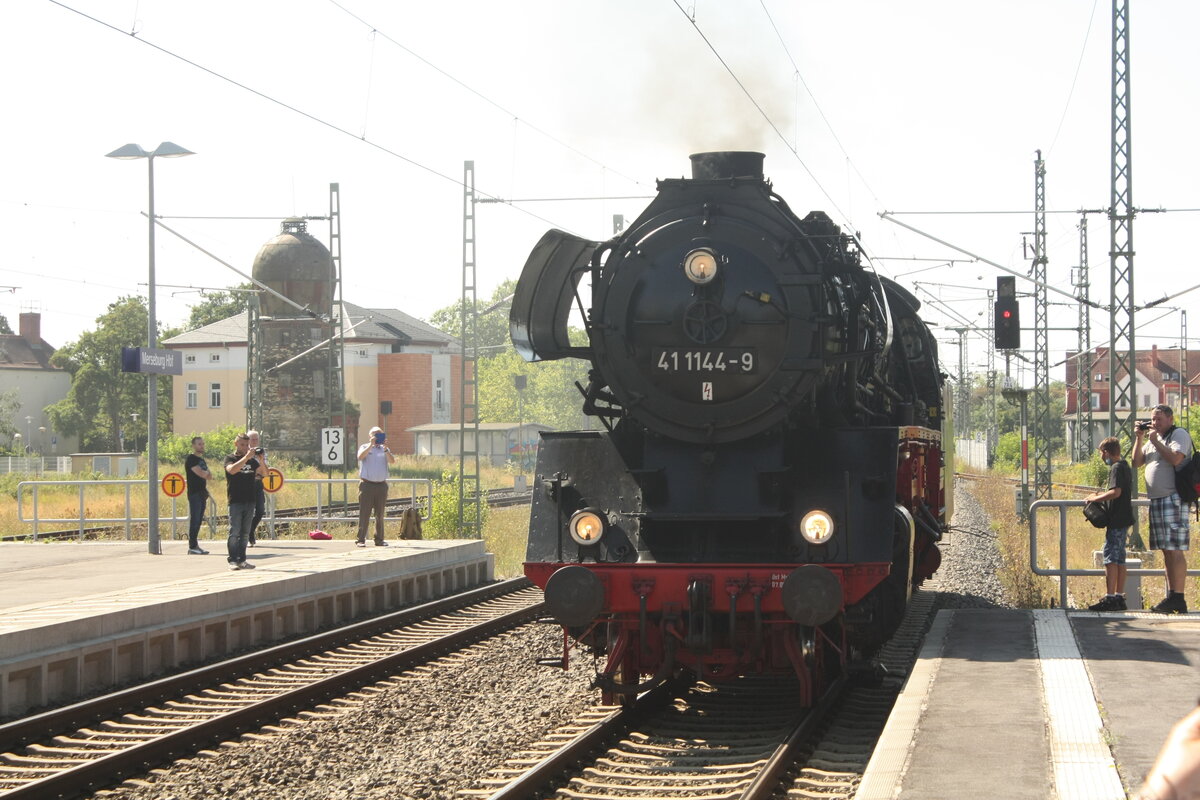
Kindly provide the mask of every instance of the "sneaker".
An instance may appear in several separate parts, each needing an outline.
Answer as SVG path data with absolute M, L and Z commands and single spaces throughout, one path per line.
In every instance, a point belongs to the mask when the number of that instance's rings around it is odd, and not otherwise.
M 255 539 L 251 539 L 247 542 L 249 547 L 254 547 L 257 543 Z
M 1127 609 L 1126 597 L 1123 595 L 1113 595 L 1114 603 L 1114 608 L 1111 610 L 1120 611 L 1126 611 Z
M 1101 600 L 1096 603 L 1089 606 L 1087 610 L 1097 612 L 1103 612 L 1117 610 L 1117 598 L 1111 595 L 1105 595 Z
M 239 569 L 248 570 L 256 569 L 255 565 L 247 561 L 243 561 L 238 565 Z
M 376 543 L 375 541 L 375 546 L 380 547 L 385 547 L 389 546 L 389 543 L 385 541 L 377 541 Z
M 238 571 L 241 569 L 240 565 L 236 562 L 229 562 L 229 569 L 232 571 Z
M 1171 592 L 1161 601 L 1150 609 L 1152 612 L 1164 614 L 1188 613 L 1186 600 L 1183 594 L 1178 592 Z
M 198 547 L 194 548 L 188 548 L 190 549 L 186 552 L 191 555 L 207 555 L 209 552 Z
M 366 545 L 365 541 L 356 541 L 355 546 L 361 548 L 366 546 Z

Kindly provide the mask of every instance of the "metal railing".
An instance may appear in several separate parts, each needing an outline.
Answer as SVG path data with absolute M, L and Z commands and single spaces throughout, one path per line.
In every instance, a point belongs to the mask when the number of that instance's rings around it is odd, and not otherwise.
M 1044 576 L 1057 577 L 1060 585 L 1060 607 L 1064 609 L 1068 607 L 1066 578 L 1072 576 L 1102 576 L 1106 574 L 1104 569 L 1079 569 L 1067 567 L 1067 514 L 1069 508 L 1082 508 L 1084 501 L 1079 499 L 1045 499 L 1035 501 L 1030 507 L 1030 563 L 1033 574 Z M 1057 507 L 1059 520 L 1059 563 L 1057 568 L 1039 566 L 1038 547 L 1038 510 Z M 1164 571 L 1160 568 L 1129 568 L 1126 574 L 1131 577 L 1149 576 L 1161 576 Z M 1146 498 L 1136 498 L 1130 501 L 1136 513 L 1139 508 L 1148 508 L 1150 500 Z M 1187 570 L 1187 576 L 1200 576 L 1200 569 Z
M 144 503 L 147 480 L 112 479 L 105 480 L 21 481 L 17 487 L 17 509 L 19 522 L 32 525 L 32 539 L 38 540 L 41 525 L 69 525 L 78 531 L 78 539 L 83 540 L 87 526 L 101 524 L 123 525 L 126 540 L 132 540 L 133 524 L 148 524 L 149 516 L 134 516 L 132 508 L 133 488 L 139 489 Z M 275 525 L 286 522 L 315 522 L 318 527 L 329 521 L 357 521 L 357 510 L 352 517 L 345 512 L 346 502 L 332 499 L 337 487 L 348 495 L 348 487 L 359 484 L 358 478 L 320 479 L 288 479 L 288 485 L 313 485 L 316 499 L 313 514 L 276 516 L 275 495 L 268 493 L 263 518 L 269 538 L 275 538 Z M 422 522 L 428 521 L 432 507 L 433 485 L 430 479 L 388 478 L 389 502 L 407 499 L 410 505 L 420 510 Z M 122 516 L 95 516 L 87 513 L 87 489 L 122 486 L 124 511 Z M 76 487 L 78 495 L 76 515 L 68 517 L 48 517 L 41 514 L 41 493 L 51 488 Z M 187 499 L 171 498 L 169 513 L 159 512 L 160 525 L 169 524 L 172 538 L 178 538 L 178 526 L 182 524 L 185 535 L 189 519 Z M 217 513 L 215 500 L 210 496 L 207 519 L 211 534 L 216 537 Z M 397 486 L 407 487 L 407 491 L 393 494 L 392 489 Z M 27 505 L 32 514 L 26 516 Z
M 16 472 L 33 474 L 54 473 L 70 473 L 72 466 L 70 456 L 0 456 L 0 474 L 4 474 Z

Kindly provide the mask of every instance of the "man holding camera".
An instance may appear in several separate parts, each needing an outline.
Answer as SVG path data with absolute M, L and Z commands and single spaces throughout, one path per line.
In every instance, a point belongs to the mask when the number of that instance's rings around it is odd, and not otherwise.
M 255 568 L 246 559 L 247 542 L 253 518 L 255 503 L 255 479 L 265 475 L 265 469 L 250 448 L 250 438 L 247 433 L 241 433 L 235 439 L 235 452 L 226 456 L 224 463 L 227 479 L 227 491 L 230 531 L 227 544 L 230 569 L 234 570 Z
M 1174 427 L 1172 408 L 1162 404 L 1154 406 L 1149 423 L 1140 420 L 1135 427 L 1136 439 L 1133 448 L 1133 466 L 1138 469 L 1144 465 L 1147 494 L 1150 500 L 1149 549 L 1162 551 L 1168 591 L 1167 596 L 1150 610 L 1159 613 L 1187 613 L 1187 603 L 1183 593 L 1187 568 L 1185 552 L 1189 549 L 1189 523 L 1186 506 L 1176 490 L 1175 468 L 1193 455 L 1193 445 L 1187 430 Z
M 256 545 L 256 532 L 265 512 L 265 492 L 262 477 L 255 477 L 255 507 L 248 538 L 248 546 L 252 547 Z M 255 430 L 249 430 L 247 433 L 250 449 L 265 470 L 269 468 L 266 455 L 266 451 L 262 444 L 259 432 Z
M 387 546 L 384 536 L 385 506 L 388 493 L 388 465 L 395 462 L 395 456 L 385 444 L 386 435 L 380 427 L 376 426 L 370 429 L 368 442 L 358 447 L 357 456 L 360 465 L 359 510 L 359 523 L 356 545 L 364 548 L 366 544 L 366 535 L 371 513 L 374 511 L 376 522 L 374 544 L 378 546 Z

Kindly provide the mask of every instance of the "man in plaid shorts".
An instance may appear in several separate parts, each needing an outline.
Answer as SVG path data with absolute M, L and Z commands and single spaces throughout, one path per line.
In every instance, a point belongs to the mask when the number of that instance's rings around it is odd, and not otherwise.
M 1145 466 L 1145 477 L 1150 506 L 1149 549 L 1162 551 L 1168 590 L 1167 596 L 1150 610 L 1159 613 L 1188 613 L 1184 591 L 1187 567 L 1185 553 L 1189 548 L 1189 531 L 1188 508 L 1175 489 L 1175 469 L 1193 455 L 1193 445 L 1187 430 L 1173 426 L 1173 410 L 1167 405 L 1157 405 L 1153 409 L 1149 426 L 1139 423 L 1136 428 L 1136 440 L 1133 447 L 1133 467 L 1138 468 Z

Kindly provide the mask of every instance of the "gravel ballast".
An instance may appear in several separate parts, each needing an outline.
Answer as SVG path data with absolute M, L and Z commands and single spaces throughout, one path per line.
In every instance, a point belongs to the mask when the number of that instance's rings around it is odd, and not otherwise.
M 139 785 L 128 783 L 99 795 L 132 800 L 192 800 L 196 798 L 293 798 L 300 800 L 362 800 L 372 798 L 441 800 L 469 787 L 522 749 L 573 719 L 599 700 L 599 691 L 589 688 L 595 667 L 591 657 L 573 652 L 570 671 L 535 666 L 535 657 L 557 655 L 562 647 L 561 631 L 548 625 L 531 625 L 432 665 L 397 677 L 373 694 L 331 716 L 282 726 L 284 730 L 265 732 L 160 770 Z M 942 607 L 990 607 L 1007 605 L 995 573 L 1001 560 L 984 512 L 968 491 L 956 491 L 956 512 L 936 580 Z

